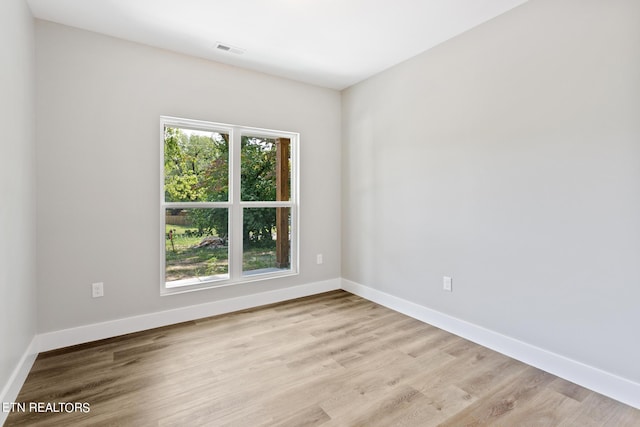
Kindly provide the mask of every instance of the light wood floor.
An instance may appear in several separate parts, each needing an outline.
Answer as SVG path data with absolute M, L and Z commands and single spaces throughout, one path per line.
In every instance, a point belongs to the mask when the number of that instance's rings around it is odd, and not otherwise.
M 128 426 L 422 426 L 640 426 L 640 411 L 600 395 L 428 325 L 340 290 L 307 298 L 166 327 L 40 354 L 19 396 L 19 402 L 89 402 L 90 413 L 10 413 L 6 426 L 97 426 L 101 425 Z

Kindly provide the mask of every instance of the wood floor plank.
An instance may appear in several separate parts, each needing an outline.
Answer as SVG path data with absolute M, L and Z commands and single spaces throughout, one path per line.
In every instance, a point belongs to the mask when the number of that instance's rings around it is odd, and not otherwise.
M 499 390 L 492 394 L 479 399 L 472 405 L 454 416 L 447 419 L 443 426 L 476 425 L 489 425 L 498 423 L 503 424 L 505 416 L 517 407 L 534 398 L 543 390 L 545 386 L 553 381 L 554 377 L 550 374 L 544 372 L 532 367 L 527 367 L 522 373 L 510 379 L 508 383 L 501 386 Z
M 439 426 L 640 426 L 640 411 L 443 331 L 343 291 L 332 292 L 198 320 L 39 354 L 18 398 L 18 402 L 89 402 L 90 413 L 11 412 L 5 426 L 404 426 Z

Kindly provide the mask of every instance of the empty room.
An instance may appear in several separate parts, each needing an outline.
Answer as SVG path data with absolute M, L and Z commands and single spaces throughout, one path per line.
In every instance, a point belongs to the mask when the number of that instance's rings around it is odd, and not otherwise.
M 640 0 L 398 0 L 394 1 L 244 0 L 3 0 L 0 4 L 0 118 L 1 122 L 0 217 L 0 426 L 640 426 Z

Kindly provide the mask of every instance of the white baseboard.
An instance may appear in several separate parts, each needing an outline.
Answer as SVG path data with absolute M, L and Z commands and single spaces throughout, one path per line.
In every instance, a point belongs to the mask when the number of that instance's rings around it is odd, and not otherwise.
M 159 312 L 152 313 L 88 325 L 40 334 L 38 338 L 38 351 L 42 352 L 103 339 L 154 328 L 236 311 L 340 289 L 341 285 L 341 279 L 337 278 L 329 280 L 258 293 L 245 296 L 216 301 Z
M 15 402 L 37 356 L 38 352 L 38 339 L 35 335 L 30 344 L 25 351 L 23 355 L 0 393 L 0 405 L 4 402 L 8 403 Z M 0 426 L 4 424 L 9 414 L 8 412 L 4 412 L 0 406 Z
M 567 380 L 636 408 L 640 410 L 640 384 L 634 382 L 599 369 L 518 340 L 509 337 L 488 329 L 445 314 L 349 280 L 342 279 L 342 289 L 359 296 L 444 330 L 496 351 Z

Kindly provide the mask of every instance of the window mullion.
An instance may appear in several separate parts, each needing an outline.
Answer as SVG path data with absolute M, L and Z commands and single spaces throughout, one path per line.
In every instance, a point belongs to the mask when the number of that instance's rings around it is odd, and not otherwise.
M 234 129 L 231 133 L 230 141 L 231 143 L 231 158 L 230 177 L 231 189 L 230 194 L 231 200 L 231 210 L 230 214 L 231 222 L 230 226 L 231 236 L 231 256 L 229 262 L 229 269 L 232 280 L 242 277 L 242 235 L 243 213 L 240 205 L 241 191 L 241 133 Z

